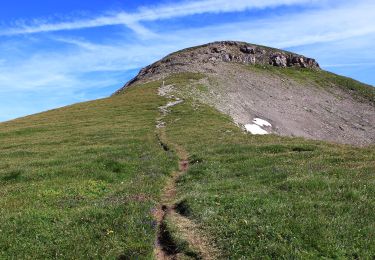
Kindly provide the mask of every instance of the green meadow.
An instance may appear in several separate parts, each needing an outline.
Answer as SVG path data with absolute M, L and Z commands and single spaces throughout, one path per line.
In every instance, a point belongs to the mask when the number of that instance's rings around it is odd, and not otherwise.
M 75 105 L 0 124 L 0 259 L 81 259 L 152 258 L 156 230 L 152 212 L 157 203 L 166 178 L 177 165 L 175 157 L 172 153 L 166 153 L 159 145 L 155 132 L 155 118 L 159 115 L 158 106 L 164 104 L 164 100 L 156 95 L 155 88 L 145 87 L 128 91 L 126 95 Z
M 168 102 L 156 94 L 161 82 L 154 82 L 129 88 L 121 95 L 58 109 L 0 124 L 0 259 L 152 259 L 156 234 L 153 212 L 160 199 L 163 188 L 172 172 L 177 169 L 178 159 L 174 151 L 164 151 L 158 140 L 155 124 L 160 114 L 158 107 Z M 303 139 L 274 136 L 254 136 L 246 133 L 232 123 L 231 119 L 212 108 L 187 98 L 184 103 L 174 106 L 165 118 L 167 143 L 180 145 L 189 153 L 190 169 L 177 182 L 177 194 L 176 207 L 179 213 L 193 221 L 221 252 L 222 259 L 319 258 L 340 258 L 370 259 L 375 257 L 375 146 L 362 148 Z M 167 79 L 167 84 L 175 84 L 175 88 L 189 88 L 189 81 L 202 77 L 195 74 L 180 74 Z M 170 229 L 172 236 L 177 231 Z

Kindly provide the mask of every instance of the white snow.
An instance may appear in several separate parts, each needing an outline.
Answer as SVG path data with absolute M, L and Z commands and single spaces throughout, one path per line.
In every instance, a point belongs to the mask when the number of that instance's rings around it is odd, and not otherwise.
M 272 127 L 272 125 L 267 121 L 263 119 L 258 118 L 254 118 L 252 122 L 252 124 L 247 124 L 245 125 L 245 129 L 252 134 L 257 135 L 264 135 L 269 134 L 267 131 L 262 128 L 263 127 Z
M 272 127 L 272 125 L 267 121 L 263 119 L 258 118 L 254 118 L 253 121 L 253 123 L 262 127 L 266 126 L 267 127 Z
M 163 107 L 167 108 L 175 106 L 183 102 L 183 100 L 175 100 L 177 101 L 169 102 Z
M 263 135 L 268 134 L 268 132 L 260 127 L 259 125 L 255 124 L 246 124 L 245 126 L 246 130 L 252 134 L 257 135 Z

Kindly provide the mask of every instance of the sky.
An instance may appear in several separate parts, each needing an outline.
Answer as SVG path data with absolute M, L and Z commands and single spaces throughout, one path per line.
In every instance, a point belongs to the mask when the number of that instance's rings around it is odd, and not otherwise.
M 65 0 L 14 0 L 2 2 L 0 10 L 0 122 L 71 104 L 109 96 L 137 74 L 140 69 L 172 52 L 184 48 L 219 40 L 236 40 L 280 48 L 298 53 L 317 59 L 323 69 L 353 78 L 374 86 L 375 82 L 375 0 L 200 0 L 164 0 L 160 1 L 140 0 L 93 0 L 87 1 Z

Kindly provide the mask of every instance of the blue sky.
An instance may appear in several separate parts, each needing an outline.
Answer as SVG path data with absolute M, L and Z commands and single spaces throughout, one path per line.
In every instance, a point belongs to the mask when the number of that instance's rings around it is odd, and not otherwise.
M 286 49 L 316 58 L 324 69 L 360 80 L 371 85 L 375 85 L 375 2 L 371 0 L 233 0 L 170 1 L 96 0 L 86 1 L 66 0 L 62 1 L 50 0 L 12 0 L 3 2 L 0 11 L 0 122 L 69 104 L 108 96 L 120 87 L 136 74 L 139 69 L 161 58 L 171 52 L 183 48 L 218 40 L 238 40 Z

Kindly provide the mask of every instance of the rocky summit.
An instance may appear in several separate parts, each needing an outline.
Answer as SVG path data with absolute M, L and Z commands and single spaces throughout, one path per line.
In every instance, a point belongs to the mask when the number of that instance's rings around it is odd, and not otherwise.
M 175 71 L 176 67 L 189 66 L 196 64 L 210 63 L 213 64 L 224 62 L 254 65 L 271 65 L 277 67 L 286 67 L 307 68 L 316 70 L 320 70 L 320 67 L 318 63 L 315 59 L 306 57 L 305 56 L 290 52 L 243 42 L 229 41 L 219 41 L 200 46 L 186 49 L 172 54 L 153 64 L 142 69 L 138 76 L 124 86 L 125 88 L 143 77 L 162 73 L 170 69 L 171 70 Z

